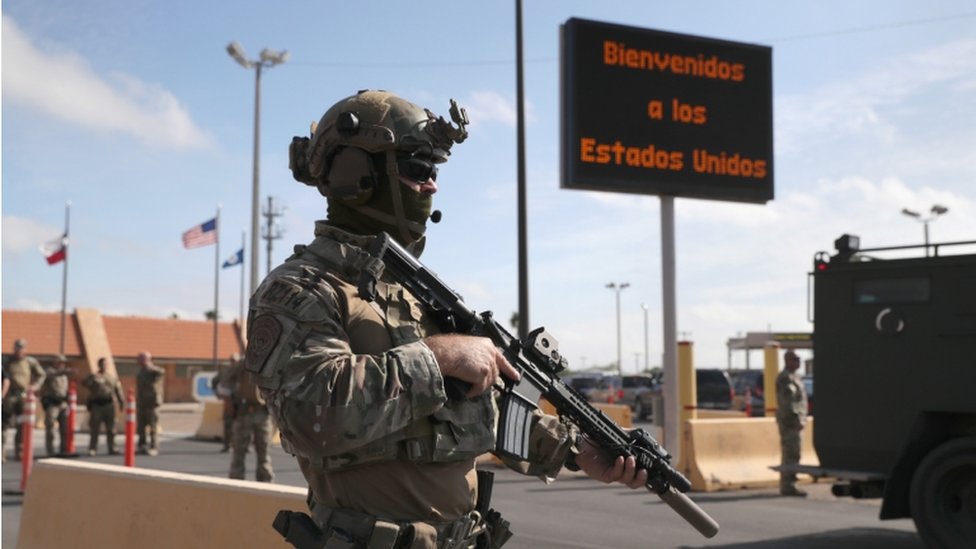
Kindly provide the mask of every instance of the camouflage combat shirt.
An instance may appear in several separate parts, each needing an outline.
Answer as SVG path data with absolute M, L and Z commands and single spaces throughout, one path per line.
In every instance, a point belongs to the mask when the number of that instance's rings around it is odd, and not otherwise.
M 9 392 L 11 394 L 21 393 L 27 391 L 33 384 L 42 383 L 46 376 L 45 372 L 36 359 L 30 356 L 26 356 L 19 358 L 11 357 L 5 368 L 11 381 Z
M 783 369 L 778 375 L 776 380 L 777 398 L 777 408 L 776 415 L 777 421 L 787 427 L 798 428 L 805 423 L 808 409 L 806 390 L 801 375 L 797 372 L 790 373 L 788 369 Z
M 145 367 L 141 366 L 136 376 L 136 391 L 137 405 L 141 408 L 153 408 L 161 406 L 163 397 L 163 382 L 165 374 L 165 370 L 149 362 Z
M 398 285 L 378 280 L 376 301 L 368 302 L 358 296 L 357 286 L 362 270 L 377 275 L 382 267 L 366 252 L 370 239 L 345 233 L 321 221 L 316 223 L 316 239 L 308 246 L 296 246 L 294 255 L 269 274 L 251 298 L 248 325 L 248 346 L 245 365 L 265 394 L 271 414 L 281 433 L 283 448 L 295 456 L 317 502 L 330 507 L 343 507 L 390 519 L 430 521 L 454 520 L 473 509 L 476 496 L 475 457 L 493 449 L 497 406 L 490 392 L 475 399 L 449 402 L 436 358 L 421 339 L 438 331 L 413 297 Z M 548 479 L 554 478 L 565 460 L 572 440 L 570 429 L 553 416 L 534 416 L 530 460 L 506 464 L 518 471 Z

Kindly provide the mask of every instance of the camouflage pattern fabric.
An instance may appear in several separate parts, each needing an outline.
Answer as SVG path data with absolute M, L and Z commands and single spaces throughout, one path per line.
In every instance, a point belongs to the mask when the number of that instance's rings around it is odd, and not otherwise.
M 234 414 L 234 404 L 233 400 L 234 396 L 227 380 L 229 370 L 229 366 L 221 366 L 211 382 L 211 387 L 223 403 L 222 423 L 223 427 L 222 439 L 223 445 L 222 451 L 226 451 L 230 449 L 233 432 Z
M 39 392 L 41 404 L 44 412 L 45 438 L 46 451 L 48 456 L 66 453 L 67 431 L 67 423 L 69 378 L 71 371 L 65 368 L 59 368 L 51 367 L 46 370 L 46 376 L 43 384 Z M 54 440 L 55 436 L 55 424 L 58 428 L 59 450 L 55 452 Z
M 19 460 L 22 443 L 22 431 L 17 423 L 17 419 L 23 412 L 26 393 L 34 383 L 42 383 L 46 374 L 37 360 L 29 356 L 25 356 L 21 358 L 11 358 L 3 367 L 10 381 L 10 385 L 7 395 L 3 399 L 3 422 L 4 436 L 0 437 L 4 448 L 6 444 L 5 430 L 9 428 L 15 428 L 14 441 L 14 458 Z
M 12 393 L 22 393 L 26 391 L 33 385 L 38 383 L 42 383 L 46 376 L 46 373 L 37 360 L 29 356 L 25 356 L 19 359 L 11 359 L 5 367 L 11 383 L 9 388 L 8 395 Z
M 157 407 L 162 404 L 163 392 L 163 383 L 165 370 L 153 364 L 149 364 L 141 368 L 136 375 L 136 394 L 137 406 L 142 407 Z
M 246 457 L 253 440 L 256 458 L 256 473 L 255 477 L 258 482 L 273 482 L 274 476 L 269 450 L 271 441 L 273 428 L 269 413 L 265 406 L 245 405 L 239 408 L 238 416 L 234 418 L 231 442 L 232 450 L 232 457 L 229 478 L 238 479 L 246 479 Z
M 140 451 L 146 451 L 148 438 L 149 449 L 158 450 L 158 413 L 157 409 L 162 403 L 162 387 L 165 371 L 161 368 L 150 363 L 139 370 L 136 376 L 136 413 L 138 440 L 137 446 Z
M 799 463 L 801 456 L 801 427 L 805 424 L 807 413 L 807 397 L 801 376 L 784 368 L 778 375 L 776 380 L 777 404 L 776 419 L 780 435 L 781 447 L 781 465 L 795 465 Z M 788 491 L 795 490 L 796 473 L 781 472 L 780 479 L 780 491 Z
M 89 409 L 90 451 L 93 452 L 97 451 L 101 428 L 104 426 L 106 437 L 107 445 L 109 453 L 116 453 L 115 440 L 115 431 L 116 409 L 113 403 L 108 404 L 93 404 Z
M 473 510 L 476 494 L 475 457 L 493 449 L 497 407 L 491 394 L 459 402 L 448 401 L 435 356 L 421 340 L 437 330 L 415 299 L 397 285 L 377 282 L 378 297 L 372 304 L 359 299 L 356 289 L 360 271 L 379 272 L 374 258 L 364 251 L 370 239 L 345 233 L 323 222 L 316 223 L 316 239 L 308 246 L 296 246 L 295 254 L 267 277 L 252 297 L 249 314 L 249 342 L 245 364 L 266 397 L 272 417 L 280 430 L 284 449 L 296 456 L 316 504 L 402 520 L 442 522 L 458 519 Z M 532 447 L 544 455 L 532 455 L 528 464 L 513 464 L 518 470 L 549 479 L 555 477 L 570 449 L 570 432 L 560 421 L 539 415 L 534 424 Z
M 105 427 L 108 449 L 110 453 L 115 453 L 115 432 L 116 402 L 120 408 L 125 405 L 121 385 L 118 380 L 97 373 L 89 376 L 83 381 L 83 385 L 89 389 L 88 409 L 89 413 L 90 445 L 90 452 L 96 451 L 101 427 Z

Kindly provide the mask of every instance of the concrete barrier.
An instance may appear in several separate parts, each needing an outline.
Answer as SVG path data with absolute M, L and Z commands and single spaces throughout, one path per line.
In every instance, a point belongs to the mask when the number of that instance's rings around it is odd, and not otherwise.
M 744 418 L 748 417 L 744 411 L 736 410 L 706 409 L 700 408 L 697 411 L 697 419 L 717 419 L 740 418 Z
M 602 411 L 611 419 L 622 427 L 627 428 L 633 427 L 633 416 L 632 411 L 628 405 L 600 403 L 589 403 L 595 408 Z M 542 399 L 539 404 L 543 413 L 550 415 L 556 415 L 554 406 L 546 400 Z
M 306 489 L 279 485 L 57 459 L 37 461 L 29 480 L 24 498 L 17 548 L 22 549 L 42 549 L 62 547 L 138 548 L 290 547 L 270 526 L 279 509 L 306 511 Z
M 765 487 L 778 485 L 779 473 L 769 468 L 780 463 L 780 440 L 775 418 L 744 418 L 740 419 L 708 419 L 688 420 L 683 425 L 681 460 L 677 467 L 691 482 L 693 491 L 711 491 Z M 812 444 L 813 418 L 808 418 L 807 427 L 802 431 L 801 460 L 804 464 L 819 465 L 819 461 Z
M 194 437 L 198 439 L 217 440 L 222 440 L 224 431 L 223 422 L 223 413 L 224 405 L 222 401 L 205 401 L 200 422 Z

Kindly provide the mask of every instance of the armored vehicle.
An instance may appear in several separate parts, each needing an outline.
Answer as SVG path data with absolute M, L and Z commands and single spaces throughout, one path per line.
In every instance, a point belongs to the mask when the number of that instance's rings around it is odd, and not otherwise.
M 912 517 L 925 544 L 937 548 L 976 547 L 976 252 L 976 241 L 860 249 L 857 236 L 845 235 L 835 241 L 836 254 L 816 253 L 812 278 L 814 375 L 817 397 L 814 444 L 821 466 L 799 466 L 798 472 L 837 479 L 832 492 L 839 496 L 883 498 L 880 519 Z

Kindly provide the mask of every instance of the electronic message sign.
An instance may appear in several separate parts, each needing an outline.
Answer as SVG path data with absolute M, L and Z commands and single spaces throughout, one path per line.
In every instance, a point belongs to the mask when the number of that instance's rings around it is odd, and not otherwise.
M 561 79 L 562 102 L 561 187 L 568 188 L 763 203 L 773 198 L 771 48 L 572 18 L 562 26 Z

